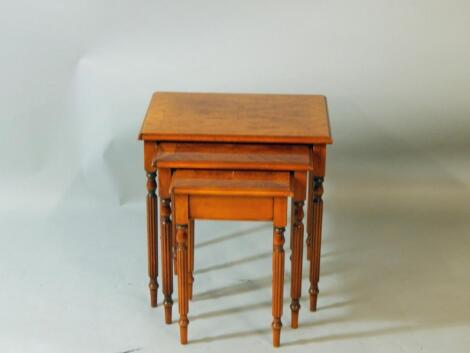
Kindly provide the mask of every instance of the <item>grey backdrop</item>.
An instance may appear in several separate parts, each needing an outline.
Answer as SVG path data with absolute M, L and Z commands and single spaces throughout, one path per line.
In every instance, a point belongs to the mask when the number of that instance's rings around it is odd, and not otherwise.
M 319 93 L 328 96 L 334 145 L 329 149 L 325 187 L 325 249 L 337 254 L 323 269 L 339 276 L 329 292 L 342 292 L 347 299 L 341 309 L 350 314 L 347 328 L 334 326 L 339 321 L 327 316 L 328 330 L 317 338 L 321 325 L 303 309 L 302 316 L 312 324 L 307 330 L 290 333 L 291 349 L 303 349 L 304 343 L 322 351 L 349 349 L 395 351 L 401 345 L 403 351 L 468 351 L 468 268 L 470 197 L 470 2 L 462 0 L 392 1 L 93 1 L 68 2 L 48 0 L 40 2 L 27 1 L 1 2 L 0 13 L 0 196 L 0 258 L 1 298 L 0 344 L 8 351 L 75 351 L 85 347 L 90 351 L 123 351 L 136 348 L 151 350 L 163 346 L 178 349 L 176 326 L 164 327 L 159 310 L 150 311 L 146 302 L 144 197 L 145 187 L 141 144 L 136 139 L 150 96 L 156 90 L 236 92 Z M 269 332 L 252 335 L 235 334 L 229 330 L 206 343 L 215 350 L 226 343 L 253 344 L 262 336 L 261 349 L 269 349 Z M 207 233 L 228 235 L 240 225 L 202 224 Z M 110 304 L 117 294 L 123 303 L 139 298 L 125 314 L 118 314 L 123 307 Z M 240 320 L 236 315 L 204 319 L 220 329 L 220 321 Z M 133 323 L 127 336 L 115 327 L 123 321 Z M 406 335 L 409 324 L 418 325 L 419 339 Z M 373 325 L 382 321 L 398 323 L 390 331 Z M 208 350 L 205 343 L 189 349 Z M 365 321 L 371 331 L 359 330 Z M 288 308 L 283 322 L 288 330 Z M 119 293 L 123 281 L 129 286 Z M 262 328 L 267 319 L 251 330 Z M 194 335 L 207 336 L 206 330 Z

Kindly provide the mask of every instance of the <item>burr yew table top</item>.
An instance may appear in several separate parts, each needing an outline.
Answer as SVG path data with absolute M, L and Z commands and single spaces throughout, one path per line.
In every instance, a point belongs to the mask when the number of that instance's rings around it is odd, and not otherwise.
M 332 143 L 327 109 L 326 98 L 321 95 L 256 94 L 198 93 L 158 92 L 153 95 L 139 135 L 139 139 L 164 141 L 245 142 L 327 144 Z

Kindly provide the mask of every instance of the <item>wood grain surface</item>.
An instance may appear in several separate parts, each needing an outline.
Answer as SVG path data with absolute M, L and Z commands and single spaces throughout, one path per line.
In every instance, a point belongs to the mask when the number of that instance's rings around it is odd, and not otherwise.
M 311 170 L 312 166 L 311 147 L 307 145 L 253 144 L 215 143 L 205 143 L 163 142 L 158 144 L 154 163 L 158 168 L 219 169 L 240 169 L 263 170 L 286 170 L 290 171 L 305 170 Z
M 326 97 L 319 95 L 252 94 L 206 93 L 156 92 L 152 98 L 142 126 L 139 138 L 145 140 L 172 141 L 206 141 L 245 142 L 316 143 L 332 144 L 327 108 Z
M 174 194 L 208 195 L 241 196 L 247 195 L 252 196 L 292 196 L 292 182 L 289 173 L 285 172 L 233 171 L 207 170 L 176 170 L 173 174 L 170 189 Z

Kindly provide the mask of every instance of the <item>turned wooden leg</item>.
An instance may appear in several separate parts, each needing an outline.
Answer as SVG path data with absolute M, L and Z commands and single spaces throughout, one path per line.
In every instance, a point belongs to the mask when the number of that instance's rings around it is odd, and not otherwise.
M 188 276 L 188 229 L 187 225 L 179 225 L 176 226 L 176 237 L 177 247 L 176 254 L 178 270 L 178 300 L 180 319 L 179 318 L 180 334 L 180 340 L 181 344 L 186 344 L 188 340 L 187 330 L 189 322 L 188 317 L 189 295 L 188 291 L 189 287 Z
M 308 186 L 307 209 L 307 237 L 306 242 L 307 252 L 306 250 L 307 256 L 307 260 L 311 260 L 312 247 L 313 241 L 312 243 L 313 223 L 312 219 L 313 217 L 313 173 L 309 171 L 308 176 Z
M 273 238 L 273 245 L 272 268 L 273 272 L 272 287 L 272 310 L 273 320 L 272 324 L 273 344 L 274 348 L 280 346 L 280 336 L 282 325 L 281 319 L 283 308 L 283 295 L 284 273 L 284 251 L 283 247 L 284 243 L 284 235 L 285 227 L 274 227 Z
M 162 278 L 163 276 L 162 284 L 164 297 L 165 321 L 166 324 L 171 324 L 172 320 L 172 308 L 173 302 L 172 298 L 173 288 L 173 271 L 172 232 L 171 207 L 171 198 L 166 198 L 164 199 L 160 199 L 160 208 L 161 246 L 162 268 Z
M 146 199 L 147 209 L 147 223 L 148 257 L 148 272 L 150 280 L 149 282 L 150 298 L 151 306 L 156 308 L 157 304 L 158 278 L 158 247 L 157 203 L 156 189 L 157 185 L 156 180 L 156 172 L 147 172 L 147 195 Z
M 303 210 L 304 201 L 293 201 L 292 203 L 293 215 L 291 219 L 291 294 L 291 328 L 298 328 L 298 319 L 300 307 L 301 288 L 302 278 L 302 265 L 303 243 L 303 235 L 304 231 L 303 220 L 304 215 Z
M 194 236 L 195 224 L 194 220 L 190 220 L 189 222 L 188 231 L 189 235 L 188 240 L 188 271 L 189 291 L 188 296 L 189 294 L 189 299 L 192 300 L 193 287 L 194 279 L 193 273 L 194 271 Z
M 315 176 L 313 184 L 313 235 L 313 245 L 311 250 L 310 273 L 310 287 L 309 291 L 310 297 L 310 311 L 316 311 L 317 305 L 317 299 L 319 291 L 318 284 L 319 280 L 320 268 L 321 244 L 322 223 L 323 207 L 323 202 L 322 198 L 323 192 L 323 182 L 324 178 L 319 176 Z
M 176 223 L 173 223 L 172 230 L 172 242 L 173 246 L 172 251 L 173 264 L 174 264 L 173 268 L 174 270 L 174 274 L 177 275 L 177 268 L 176 249 Z M 174 208 L 173 209 L 172 214 L 174 221 L 175 219 Z

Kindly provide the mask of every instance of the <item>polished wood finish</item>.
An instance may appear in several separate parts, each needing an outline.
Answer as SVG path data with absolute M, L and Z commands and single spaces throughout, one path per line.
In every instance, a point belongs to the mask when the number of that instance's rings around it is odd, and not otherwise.
M 306 196 L 306 179 L 307 177 L 305 172 L 296 172 L 294 175 L 295 182 L 294 183 L 295 187 L 291 207 L 291 241 L 290 245 L 291 249 L 291 303 L 290 307 L 291 311 L 291 328 L 298 328 L 298 321 L 300 306 L 301 289 L 302 279 L 302 266 L 303 244 L 304 229 L 303 222 L 304 213 L 303 208 Z
M 174 262 L 173 260 L 174 267 L 173 265 L 173 267 L 175 276 L 176 274 L 177 276 L 177 271 L 176 252 L 176 222 L 173 222 L 172 232 L 173 252 L 172 254 Z M 174 208 L 172 208 L 172 215 L 174 221 L 175 219 Z M 168 186 L 168 192 L 170 192 L 170 186 Z M 174 203 L 174 201 L 172 198 L 172 203 Z
M 326 144 L 332 143 L 327 109 L 326 98 L 320 95 L 247 94 L 195 93 L 166 92 L 158 92 L 153 95 L 138 138 L 145 140 L 166 141 L 242 142 Z
M 280 336 L 282 325 L 281 319 L 283 312 L 283 298 L 284 276 L 284 269 L 285 255 L 283 246 L 285 241 L 284 236 L 285 227 L 287 223 L 287 198 L 274 197 L 273 240 L 272 271 L 273 276 L 272 283 L 272 314 L 273 318 L 272 327 L 272 331 L 273 347 L 280 347 Z
M 306 241 L 307 251 L 307 258 L 310 262 L 311 258 L 312 237 L 313 227 L 313 223 L 312 219 L 313 215 L 312 213 L 313 205 L 313 172 L 309 172 L 308 175 L 308 185 L 307 208 L 307 237 Z
M 259 197 L 255 200 L 249 200 L 243 196 L 211 196 L 195 195 L 191 197 L 191 216 L 197 219 L 206 220 L 223 220 L 230 216 L 235 220 L 246 221 L 251 221 L 262 220 L 267 221 L 272 219 L 273 215 L 273 200 L 269 197 Z M 232 209 L 237 210 L 235 215 Z
M 173 248 L 172 241 L 172 237 L 171 202 L 171 198 L 160 198 L 160 221 L 161 229 L 160 233 L 161 243 L 162 273 L 163 281 L 162 290 L 164 295 L 165 323 L 170 324 L 172 321 L 172 308 L 173 302 L 172 298 L 173 288 L 172 267 L 173 269 L 172 248 Z
M 284 238 L 285 227 L 274 227 L 273 236 L 273 245 L 272 268 L 273 273 L 272 288 L 272 313 L 273 317 L 272 326 L 272 330 L 273 346 L 276 347 L 280 346 L 280 336 L 282 325 L 281 317 L 283 312 L 283 295 L 284 273 L 284 251 L 283 247 L 285 239 Z
M 157 150 L 154 165 L 158 165 L 159 168 L 188 169 L 219 169 L 242 170 L 254 170 L 303 171 L 312 169 L 311 154 L 311 148 L 306 145 L 253 144 L 206 143 L 163 142 L 157 144 Z
M 177 226 L 177 237 L 178 295 L 180 318 L 180 340 L 182 344 L 186 344 L 188 340 L 188 302 L 191 296 L 192 277 L 192 265 L 188 264 L 195 258 L 189 254 L 188 226 L 199 215 L 206 219 L 223 219 L 227 220 L 240 219 L 244 211 L 235 204 L 231 202 L 233 198 L 246 199 L 252 220 L 266 220 L 253 218 L 254 215 L 260 215 L 270 214 L 274 227 L 272 268 L 273 272 L 272 293 L 272 320 L 273 345 L 277 347 L 280 343 L 281 320 L 283 305 L 284 266 L 284 232 L 287 221 L 287 197 L 293 195 L 291 178 L 289 173 L 253 172 L 240 172 L 236 173 L 213 171 L 178 171 L 173 174 L 171 186 L 174 202 L 174 210 Z M 267 185 L 264 190 L 260 184 L 261 191 L 251 187 L 260 180 L 264 180 Z M 217 207 L 206 208 L 201 206 L 204 202 L 204 198 L 210 199 Z M 280 194 L 281 185 L 288 190 Z M 221 187 L 218 182 L 221 178 L 225 181 Z M 271 202 L 259 203 L 258 200 L 268 200 Z M 213 188 L 208 188 L 207 185 L 218 185 Z M 277 183 L 281 184 L 275 188 L 271 186 Z M 272 195 L 267 195 L 270 190 Z M 205 196 L 203 191 L 208 192 Z
M 298 171 L 306 171 L 312 169 L 311 147 L 306 145 L 252 144 L 208 143 L 161 142 L 156 144 L 151 151 L 154 157 L 153 166 L 163 170 L 184 168 L 182 169 L 257 170 Z M 240 200 L 239 209 L 245 209 L 246 200 Z M 176 258 L 176 253 L 174 250 L 174 272 L 177 273 Z M 175 244 L 175 231 L 173 222 L 173 244 Z M 188 232 L 191 238 L 191 226 Z M 244 219 L 250 219 L 248 214 Z M 267 220 L 272 215 L 266 215 Z
M 150 299 L 151 307 L 157 307 L 158 279 L 158 244 L 157 203 L 156 190 L 157 186 L 156 179 L 156 168 L 153 162 L 157 151 L 157 147 L 155 143 L 150 141 L 144 141 L 144 168 L 147 175 L 146 190 L 147 188 L 146 203 L 147 225 L 147 240 L 148 268 Z
M 153 141 L 144 141 L 144 168 L 147 173 L 153 172 L 157 172 L 156 171 L 155 159 L 158 153 L 157 149 L 158 145 Z
M 169 187 L 171 180 L 171 170 L 160 168 L 158 174 L 158 185 L 159 183 L 158 193 L 160 200 L 160 233 L 161 251 L 162 273 L 162 289 L 164 297 L 163 303 L 165 312 L 165 323 L 169 325 L 172 321 L 172 311 L 173 299 L 172 301 L 173 285 L 172 270 L 173 266 L 172 261 L 172 257 L 174 243 L 173 239 L 172 230 L 173 226 L 171 217 L 172 213 L 171 204 L 171 200 L 169 191 Z
M 158 246 L 157 237 L 158 239 L 157 230 L 158 225 L 157 222 L 157 198 L 155 193 L 157 185 L 156 182 L 156 172 L 147 172 L 147 201 L 146 199 L 147 206 L 147 232 L 148 254 L 148 265 L 149 285 L 151 306 L 156 308 L 157 304 L 158 278 Z
M 186 344 L 188 341 L 188 329 L 189 321 L 188 317 L 189 307 L 189 265 L 188 250 L 189 246 L 188 241 L 188 224 L 189 220 L 188 215 L 188 195 L 174 195 L 175 220 L 176 222 L 176 255 L 178 271 L 178 305 L 180 317 L 179 321 L 180 333 L 180 340 L 181 344 Z
M 185 193 L 193 195 L 206 195 L 242 196 L 246 195 L 261 196 L 292 196 L 291 181 L 289 174 L 284 172 L 264 172 L 238 171 L 200 170 L 178 170 L 174 172 L 170 188 L 173 193 Z
M 177 246 L 177 254 L 178 278 L 178 300 L 180 316 L 179 322 L 180 330 L 180 340 L 181 344 L 186 344 L 188 341 L 188 327 L 189 323 L 188 316 L 189 298 L 188 275 L 188 246 L 187 225 L 183 225 L 177 224 L 177 232 L 176 236 Z
M 144 167 L 151 180 L 158 171 L 158 191 L 160 200 L 160 211 L 162 274 L 162 288 L 164 296 L 165 322 L 171 322 L 172 267 L 177 274 L 176 227 L 175 201 L 170 198 L 170 182 L 172 173 L 181 169 L 192 169 L 288 171 L 295 176 L 300 172 L 307 172 L 308 178 L 307 213 L 307 257 L 310 262 L 309 274 L 310 284 L 310 310 L 316 310 L 320 266 L 323 180 L 325 173 L 326 144 L 332 143 L 326 100 L 323 96 L 288 95 L 178 93 L 163 92 L 154 94 L 138 137 L 144 141 Z M 292 328 L 298 325 L 297 299 L 301 293 L 299 282 L 302 257 L 302 233 L 299 223 L 302 198 L 296 196 L 300 188 L 298 179 L 293 177 L 294 191 L 291 224 L 291 294 Z M 150 289 L 151 304 L 156 305 L 158 284 L 156 211 L 157 207 L 153 183 L 149 182 L 147 198 L 147 222 Z M 229 207 L 229 199 L 208 197 L 204 200 L 192 195 L 193 215 L 202 215 L 224 203 L 223 208 Z M 189 218 L 186 230 L 187 275 L 187 281 L 192 284 L 194 265 L 194 225 Z M 246 204 L 242 196 L 231 196 L 234 208 L 248 210 L 240 215 L 241 219 L 254 219 L 256 215 L 260 215 L 259 210 Z M 260 214 L 265 218 L 275 217 L 274 202 L 269 206 L 260 201 L 263 210 L 270 207 L 271 211 Z M 218 210 L 221 220 L 230 215 Z M 192 287 L 187 292 L 188 300 L 192 294 Z
M 309 290 L 310 298 L 310 311 L 316 311 L 317 307 L 317 301 L 319 290 L 318 284 L 320 272 L 321 241 L 323 206 L 323 201 L 322 197 L 323 193 L 323 184 L 325 172 L 326 148 L 320 145 L 314 147 L 313 160 L 313 164 L 314 168 L 313 173 L 313 180 L 312 191 L 313 195 L 312 208 L 311 235 L 310 254 L 310 286 Z
M 188 279 L 189 285 L 188 294 L 190 301 L 192 298 L 193 294 L 194 274 L 193 276 L 194 268 L 194 242 L 195 224 L 194 219 L 190 219 L 189 221 L 188 228 Z

